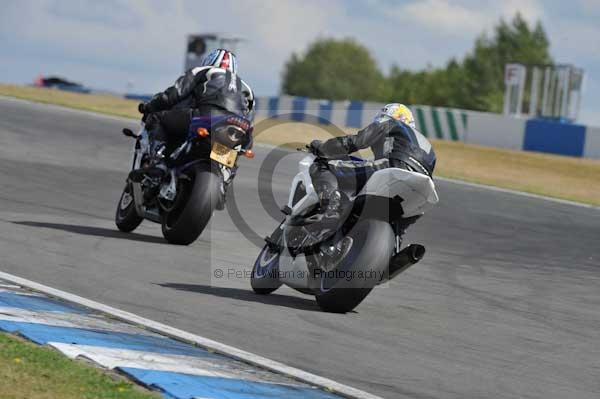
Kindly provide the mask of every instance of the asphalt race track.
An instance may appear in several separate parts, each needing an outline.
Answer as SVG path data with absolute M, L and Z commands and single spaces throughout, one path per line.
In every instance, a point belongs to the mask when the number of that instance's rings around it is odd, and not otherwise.
M 112 218 L 129 167 L 131 140 L 119 134 L 123 126 L 136 127 L 133 122 L 0 98 L 0 270 L 117 307 L 341 382 L 387 398 L 600 398 L 600 210 L 557 203 L 446 182 L 438 182 L 441 204 L 410 230 L 406 242 L 422 242 L 429 250 L 424 260 L 388 285 L 375 290 L 354 313 L 339 315 L 321 313 L 313 299 L 284 287 L 268 298 L 254 295 L 242 271 L 250 267 L 259 249 L 240 233 L 226 212 L 216 213 L 207 232 L 191 247 L 170 246 L 162 240 L 160 226 L 147 221 L 133 234 L 118 233 Z M 235 184 L 235 196 L 243 218 L 259 235 L 269 234 L 277 222 L 264 211 L 257 194 L 259 168 L 268 148 L 257 148 L 255 160 L 243 160 Z M 290 154 L 277 165 L 272 192 L 283 203 L 300 154 Z

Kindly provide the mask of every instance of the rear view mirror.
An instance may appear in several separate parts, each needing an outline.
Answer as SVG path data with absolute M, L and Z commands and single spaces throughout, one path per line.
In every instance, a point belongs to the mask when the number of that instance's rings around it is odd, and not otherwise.
M 135 138 L 137 137 L 133 132 L 131 129 L 125 128 L 122 131 L 122 132 L 125 136 Z

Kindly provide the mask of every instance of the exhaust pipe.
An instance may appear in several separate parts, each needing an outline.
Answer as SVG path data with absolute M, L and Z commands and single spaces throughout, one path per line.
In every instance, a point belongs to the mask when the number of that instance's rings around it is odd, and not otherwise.
M 411 244 L 394 256 L 391 260 L 389 265 L 388 274 L 382 281 L 383 282 L 391 280 L 411 266 L 419 262 L 424 256 L 426 251 L 424 246 L 419 244 Z

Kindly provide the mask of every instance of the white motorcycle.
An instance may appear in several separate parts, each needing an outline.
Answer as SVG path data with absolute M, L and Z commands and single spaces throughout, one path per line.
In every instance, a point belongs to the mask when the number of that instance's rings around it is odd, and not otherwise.
M 360 304 L 375 286 L 391 279 L 422 259 L 426 250 L 422 245 L 412 244 L 402 249 L 400 239 L 406 227 L 414 222 L 438 201 L 434 183 L 428 175 L 390 166 L 387 159 L 369 162 L 352 157 L 348 160 L 326 160 L 309 153 L 299 162 L 299 172 L 293 180 L 287 205 L 282 210 L 286 218 L 268 238 L 254 265 L 251 278 L 251 285 L 255 293 L 265 295 L 271 293 L 284 284 L 305 294 L 314 295 L 320 308 L 325 311 L 343 313 L 350 311 Z M 339 218 L 332 224 L 324 211 L 313 181 L 316 170 L 326 168 L 337 177 L 338 189 L 342 195 Z

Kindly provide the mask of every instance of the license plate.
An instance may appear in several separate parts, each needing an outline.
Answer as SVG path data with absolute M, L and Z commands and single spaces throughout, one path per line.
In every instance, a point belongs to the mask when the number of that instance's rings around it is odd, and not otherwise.
M 232 168 L 235 164 L 238 155 L 237 151 L 229 148 L 219 143 L 214 142 L 210 155 L 211 159 L 228 167 Z

